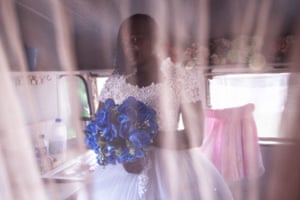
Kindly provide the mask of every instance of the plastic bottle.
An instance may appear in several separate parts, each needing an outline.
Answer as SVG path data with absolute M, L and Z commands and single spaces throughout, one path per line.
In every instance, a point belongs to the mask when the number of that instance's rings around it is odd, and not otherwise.
M 67 131 L 66 127 L 60 118 L 56 118 L 54 123 L 53 126 L 52 130 L 50 134 L 49 141 L 49 152 L 52 157 L 53 158 L 55 163 L 61 162 L 65 161 L 66 157 L 67 141 Z

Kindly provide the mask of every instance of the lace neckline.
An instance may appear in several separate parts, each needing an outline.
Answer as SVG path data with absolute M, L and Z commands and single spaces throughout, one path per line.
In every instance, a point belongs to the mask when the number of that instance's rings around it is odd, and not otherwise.
M 150 88 L 154 86 L 158 86 L 163 84 L 165 77 L 164 77 L 165 75 L 161 72 L 163 72 L 161 68 L 163 67 L 160 66 L 159 70 L 161 73 L 159 74 L 163 77 L 162 78 L 161 80 L 163 80 L 156 83 L 152 82 L 149 84 L 145 86 L 141 86 L 141 87 L 136 84 L 133 84 L 127 81 L 127 78 L 129 78 L 135 75 L 136 75 L 137 71 L 136 70 L 133 72 L 129 74 L 125 75 L 120 75 L 123 77 L 125 84 L 131 87 L 133 87 L 141 89 Z
M 120 75 L 122 78 L 125 84 L 126 85 L 132 88 L 145 89 L 154 87 L 160 87 L 167 82 L 169 82 L 172 78 L 174 69 L 174 65 L 170 60 L 169 58 L 168 58 L 160 64 L 159 69 L 160 74 L 161 78 L 159 82 L 155 83 L 153 82 L 150 84 L 145 86 L 139 87 L 138 85 L 127 82 L 127 78 L 136 75 L 137 71 L 138 70 L 133 70 L 131 73 L 127 74 Z
M 150 88 L 156 86 L 162 85 L 164 83 L 162 82 L 156 82 L 158 83 L 150 82 L 152 83 L 145 86 L 139 87 L 139 86 L 135 84 L 135 85 L 128 82 L 127 81 L 126 79 L 129 77 L 127 76 L 122 75 L 122 78 L 126 85 L 130 87 L 141 89 L 145 89 Z

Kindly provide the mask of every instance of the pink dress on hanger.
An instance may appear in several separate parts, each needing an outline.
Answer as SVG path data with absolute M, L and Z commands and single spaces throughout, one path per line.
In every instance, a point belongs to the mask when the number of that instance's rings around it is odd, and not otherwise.
M 256 124 L 253 116 L 254 106 L 253 104 L 248 104 L 243 106 L 223 109 L 205 109 L 205 133 L 203 144 L 201 148 L 202 151 L 216 167 L 227 182 L 231 182 L 241 180 L 247 178 L 252 178 L 257 177 L 264 172 L 264 168 L 260 148 L 258 142 Z
M 178 68 L 179 73 L 176 80 L 182 92 L 181 98 L 181 102 L 194 102 L 200 98 L 203 103 L 205 125 L 203 145 L 200 148 L 202 153 L 214 164 L 227 183 L 231 183 L 235 181 L 254 178 L 259 176 L 265 172 L 258 140 L 256 125 L 253 115 L 254 105 L 249 103 L 249 104 L 242 106 L 223 109 L 212 109 L 206 108 L 204 101 L 205 99 L 205 84 L 204 75 L 201 71 L 201 67 L 184 68 L 183 66 L 173 64 L 172 68 Z M 199 90 L 194 90 L 196 89 L 195 85 L 198 85 Z M 201 91 L 200 94 L 196 92 Z

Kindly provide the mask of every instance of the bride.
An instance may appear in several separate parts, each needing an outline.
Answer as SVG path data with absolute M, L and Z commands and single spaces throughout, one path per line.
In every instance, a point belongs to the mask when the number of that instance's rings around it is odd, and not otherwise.
M 182 78 L 184 71 L 165 62 L 161 62 L 156 54 L 158 36 L 156 23 L 150 16 L 143 14 L 135 14 L 127 19 L 121 24 L 118 35 L 118 55 L 115 73 L 107 80 L 99 98 L 99 107 L 103 106 L 103 102 L 108 98 L 112 98 L 118 105 L 128 97 L 132 96 L 150 106 L 156 110 L 158 118 L 159 132 L 149 152 L 145 158 L 138 161 L 100 167 L 93 173 L 90 181 L 79 195 L 79 199 L 132 200 L 141 199 L 152 200 L 183 199 L 196 200 L 200 199 L 207 200 L 224 200 L 233 199 L 227 185 L 212 164 L 202 154 L 200 150 L 203 134 L 202 92 L 199 84 L 192 83 Z M 184 132 L 176 131 L 180 112 L 182 115 L 185 128 Z

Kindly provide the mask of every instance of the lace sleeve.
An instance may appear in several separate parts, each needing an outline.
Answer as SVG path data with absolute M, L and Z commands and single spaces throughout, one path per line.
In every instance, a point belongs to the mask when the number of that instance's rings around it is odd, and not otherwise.
M 181 100 L 182 103 L 189 103 L 199 101 L 203 101 L 204 99 L 205 89 L 204 85 L 205 85 L 203 74 L 201 71 L 201 69 L 196 67 L 192 68 L 183 68 L 181 66 L 178 74 L 178 87 Z
M 163 61 L 161 69 L 166 78 L 171 85 L 171 86 L 175 88 L 177 94 L 179 95 L 181 104 L 182 103 L 189 103 L 193 102 L 200 101 L 204 102 L 205 98 L 205 85 L 203 73 L 200 67 L 186 68 L 183 67 L 179 64 L 175 64 L 169 59 L 171 58 L 168 58 Z

